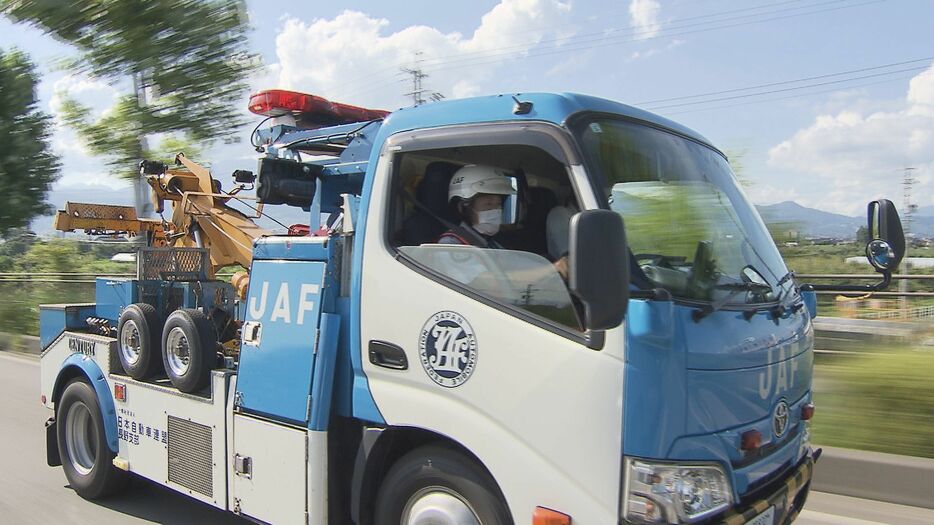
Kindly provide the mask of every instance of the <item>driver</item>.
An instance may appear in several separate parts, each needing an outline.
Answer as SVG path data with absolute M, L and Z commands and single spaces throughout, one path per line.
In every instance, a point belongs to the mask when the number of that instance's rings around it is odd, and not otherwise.
M 449 203 L 456 208 L 461 223 L 442 234 L 437 242 L 443 244 L 459 244 L 493 248 L 503 248 L 492 238 L 498 233 L 502 223 L 504 198 L 517 193 L 503 172 L 493 167 L 471 164 L 461 168 L 452 176 L 448 194 Z
M 456 207 L 461 223 L 442 234 L 438 240 L 438 244 L 456 244 L 499 249 L 504 248 L 493 238 L 499 231 L 503 218 L 503 201 L 508 196 L 515 195 L 516 191 L 502 170 L 488 166 L 470 164 L 460 168 L 454 175 L 449 186 L 449 203 Z M 554 267 L 565 281 L 568 275 L 567 256 L 563 253 L 554 257 Z

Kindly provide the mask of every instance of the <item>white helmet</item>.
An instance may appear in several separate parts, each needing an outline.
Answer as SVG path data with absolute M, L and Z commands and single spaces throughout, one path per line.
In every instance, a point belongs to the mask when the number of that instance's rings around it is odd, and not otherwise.
M 453 175 L 449 187 L 449 201 L 455 197 L 459 197 L 466 200 L 479 194 L 513 195 L 517 193 L 502 170 L 488 166 L 470 164 L 462 167 Z

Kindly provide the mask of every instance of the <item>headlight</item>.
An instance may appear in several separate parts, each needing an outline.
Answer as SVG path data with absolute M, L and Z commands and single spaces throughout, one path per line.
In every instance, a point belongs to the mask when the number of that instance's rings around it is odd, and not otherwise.
M 633 523 L 689 523 L 726 509 L 732 504 L 732 496 L 730 484 L 722 468 L 713 464 L 684 465 L 655 463 L 626 457 L 625 466 L 625 481 L 622 510 L 625 519 Z

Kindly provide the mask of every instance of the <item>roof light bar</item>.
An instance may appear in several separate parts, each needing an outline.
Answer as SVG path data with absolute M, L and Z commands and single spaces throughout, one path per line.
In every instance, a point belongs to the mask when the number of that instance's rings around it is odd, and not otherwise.
M 333 102 L 318 96 L 302 93 L 284 90 L 273 89 L 260 91 L 251 95 L 248 108 L 252 113 L 269 117 L 274 117 L 292 114 L 304 120 L 323 125 L 333 125 L 367 121 L 386 117 L 390 112 L 382 110 L 369 109 L 351 105 Z

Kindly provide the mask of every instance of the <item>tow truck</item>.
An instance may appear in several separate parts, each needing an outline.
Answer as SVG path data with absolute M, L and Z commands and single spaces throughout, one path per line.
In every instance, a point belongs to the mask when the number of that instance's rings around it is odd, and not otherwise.
M 208 171 L 179 156 L 180 168 L 143 164 L 154 193 L 173 202 L 172 221 L 136 219 L 118 211 L 106 220 L 64 212 L 59 227 L 148 232 L 135 279 L 98 279 L 95 304 L 41 305 L 41 402 L 54 413 L 46 425 L 49 466 L 62 465 L 69 484 L 82 498 L 95 499 L 118 493 L 130 473 L 260 523 L 605 525 L 611 523 L 714 523 L 790 524 L 805 504 L 818 451 L 809 444 L 816 289 L 865 294 L 885 287 L 904 254 L 904 236 L 894 204 L 884 198 L 869 203 L 867 259 L 883 278 L 873 285 L 829 287 L 799 283 L 787 269 L 761 219 L 738 185 L 725 156 L 701 135 L 668 119 L 616 102 L 578 94 L 525 93 L 443 101 L 387 112 L 342 104 L 304 93 L 269 89 L 250 96 L 249 109 L 269 121 L 250 137 L 259 154 L 256 172 L 235 172 L 236 190 L 224 193 Z M 462 226 L 448 190 L 465 166 L 487 166 L 503 175 L 512 189 L 504 199 L 501 229 L 492 245 L 439 243 L 440 235 Z M 276 233 L 261 230 L 232 204 L 254 185 L 258 204 L 292 206 L 308 211 L 307 227 Z M 217 279 L 216 269 L 233 263 L 244 267 L 235 284 Z

